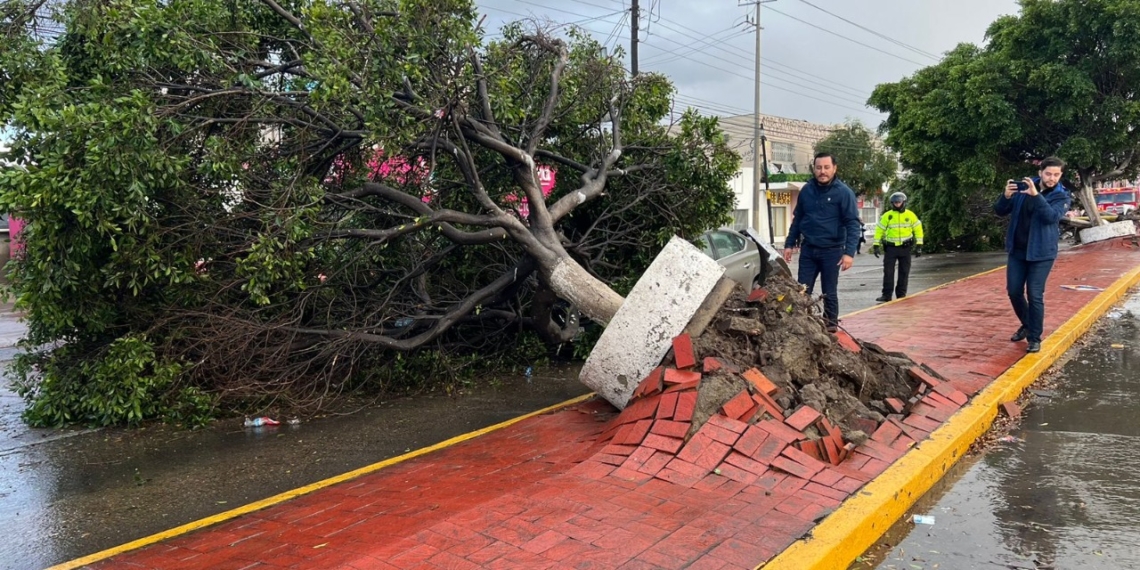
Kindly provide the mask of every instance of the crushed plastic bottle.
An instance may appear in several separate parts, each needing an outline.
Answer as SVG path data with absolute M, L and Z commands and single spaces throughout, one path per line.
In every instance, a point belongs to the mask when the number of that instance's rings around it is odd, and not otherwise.
M 529 365 L 525 370 L 525 377 L 528 383 L 530 383 L 532 376 L 533 372 L 533 368 Z
M 279 421 L 263 416 L 264 417 L 246 418 L 243 423 L 244 427 L 276 426 L 281 424 Z
M 296 426 L 301 424 L 301 420 L 297 418 L 292 418 L 287 421 L 288 425 L 292 426 Z

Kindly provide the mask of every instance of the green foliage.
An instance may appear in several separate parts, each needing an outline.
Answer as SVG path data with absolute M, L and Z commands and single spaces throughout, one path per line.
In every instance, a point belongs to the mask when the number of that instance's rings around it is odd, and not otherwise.
M 59 2 L 62 33 L 54 43 L 41 43 L 18 10 L 0 14 L 0 119 L 15 133 L 4 159 L 18 166 L 0 171 L 0 208 L 26 220 L 24 253 L 10 269 L 12 290 L 29 323 L 28 350 L 16 370 L 35 425 L 136 423 L 153 418 L 196 424 L 206 416 L 217 393 L 244 402 L 271 400 L 283 392 L 320 397 L 341 387 L 374 384 L 418 389 L 481 370 L 476 362 L 509 367 L 549 354 L 530 328 L 530 295 L 548 285 L 542 264 L 567 254 L 616 291 L 625 292 L 671 234 L 690 237 L 725 222 L 733 201 L 728 182 L 739 166 L 715 120 L 687 112 L 671 130 L 661 124 L 671 110 L 672 84 L 654 73 L 632 79 L 597 43 L 572 28 L 561 40 L 512 25 L 500 41 L 482 43 L 473 2 L 462 0 L 365 0 L 355 10 L 330 0 L 280 2 L 303 25 L 297 26 L 264 3 L 223 0 Z M 620 118 L 622 153 L 608 168 L 603 190 L 545 230 L 518 214 L 521 160 L 498 146 L 539 149 L 530 159 L 558 169 L 557 184 L 546 204 L 577 195 L 614 151 L 612 112 Z M 388 158 L 412 164 L 411 174 L 381 175 Z M 498 132 L 495 143 L 481 143 L 469 119 Z M 557 81 L 558 98 L 546 108 L 563 54 L 566 66 Z M 490 229 L 507 230 L 496 242 L 484 239 Z M 485 120 L 481 88 L 494 120 Z M 550 124 L 530 141 L 544 116 Z
M 1140 81 L 1140 44 L 1132 40 L 1140 29 L 1140 4 L 1130 0 L 1021 0 L 1021 13 L 996 20 L 987 31 L 989 41 L 984 48 L 964 43 L 947 54 L 941 62 L 898 82 L 878 86 L 869 103 L 890 116 L 883 126 L 888 146 L 899 152 L 904 167 L 922 176 L 924 218 L 949 229 L 943 240 L 972 242 L 978 247 L 1001 245 L 1000 241 L 972 239 L 971 234 L 990 235 L 999 221 L 962 205 L 993 201 L 1005 179 L 1035 174 L 1032 162 L 1054 154 L 1066 160 L 1078 176 L 1066 180 L 1066 185 L 1088 187 L 1101 180 L 1134 178 L 1140 168 L 1140 162 L 1132 159 L 1140 148 L 1140 96 L 1134 88 Z M 1082 197 L 1086 209 L 1090 208 L 1091 191 Z M 943 193 L 963 196 L 934 197 Z
M 807 182 L 812 178 L 812 174 L 806 173 L 777 173 L 769 175 L 769 181 L 773 183 L 788 182 Z
M 826 152 L 834 156 L 838 165 L 838 177 L 858 195 L 867 196 L 875 196 L 880 194 L 884 185 L 894 182 L 898 168 L 896 159 L 888 152 L 876 143 L 873 133 L 858 121 L 852 121 L 837 129 L 816 144 L 815 153 Z
M 145 420 L 154 418 L 191 427 L 204 424 L 212 416 L 213 400 L 197 388 L 178 383 L 184 369 L 183 364 L 159 359 L 152 344 L 142 335 L 127 335 L 112 341 L 109 345 L 96 350 L 99 356 L 77 359 L 73 353 L 87 348 L 70 343 L 51 352 L 30 352 L 19 355 L 12 366 L 19 379 L 16 383 L 17 392 L 31 403 L 24 413 L 24 418 L 30 425 L 38 427 L 61 426 L 78 423 L 91 426 L 136 425 Z M 65 365 L 71 362 L 80 362 L 76 367 Z

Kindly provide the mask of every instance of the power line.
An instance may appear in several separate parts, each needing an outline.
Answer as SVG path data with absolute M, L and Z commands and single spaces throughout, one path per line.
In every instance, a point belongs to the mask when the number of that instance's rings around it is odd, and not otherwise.
M 711 42 L 709 36 L 702 38 L 691 35 L 668 25 L 673 24 L 683 29 L 698 34 L 702 33 L 664 18 L 661 26 L 682 36 L 704 44 L 710 48 L 714 48 L 730 55 L 735 55 L 745 61 L 753 62 L 754 54 L 727 44 L 738 52 L 734 54 L 721 44 Z M 801 71 L 794 67 L 783 64 L 762 56 L 761 60 L 778 67 L 791 69 L 800 74 L 809 76 L 819 80 L 826 81 L 830 87 L 836 87 L 850 92 L 857 97 L 869 97 L 870 93 L 852 87 L 837 83 L 833 79 L 815 75 Z M 795 77 L 793 73 L 781 70 L 774 71 Z M 680 42 L 661 36 L 668 41 L 684 46 Z M 704 49 L 692 48 L 694 52 L 704 52 Z
M 859 109 L 804 93 L 801 91 L 790 89 L 777 85 L 762 81 L 763 85 L 771 87 L 775 89 L 793 93 L 801 97 L 818 101 L 862 113 L 874 115 L 874 113 L 869 112 L 865 109 Z M 684 56 L 683 57 L 691 60 L 713 69 L 748 80 L 755 80 L 755 77 L 747 76 L 738 72 L 714 65 L 710 63 L 697 60 Z M 836 95 L 824 94 L 820 93 L 846 103 L 852 103 L 861 105 L 864 103 L 857 101 L 843 98 Z M 785 79 L 780 79 L 791 84 L 809 89 L 815 89 L 815 87 L 796 83 Z M 675 51 L 662 48 L 657 45 L 657 49 L 671 53 L 676 53 Z
M 848 41 L 887 55 L 922 67 L 927 65 L 881 49 L 848 37 L 828 29 L 780 11 L 770 7 L 766 10 L 782 15 L 791 19 L 827 33 L 841 38 Z
M 936 55 L 900 41 L 869 28 L 829 11 L 806 0 L 799 0 L 800 2 L 865 31 L 915 53 L 938 61 L 940 58 Z

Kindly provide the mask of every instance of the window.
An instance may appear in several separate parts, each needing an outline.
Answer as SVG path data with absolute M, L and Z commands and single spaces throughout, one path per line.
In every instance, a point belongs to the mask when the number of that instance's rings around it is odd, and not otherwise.
M 736 230 L 746 229 L 749 225 L 749 218 L 750 210 L 743 209 L 741 210 L 734 210 L 733 215 L 733 222 L 732 227 Z
M 772 162 L 791 163 L 795 161 L 795 145 L 792 143 L 772 142 Z
M 860 210 L 860 218 L 863 223 L 877 223 L 878 216 L 877 213 L 877 209 L 874 207 L 865 207 Z
M 772 216 L 773 232 L 775 236 L 787 236 L 787 211 L 789 209 L 785 206 L 774 206 L 771 208 Z

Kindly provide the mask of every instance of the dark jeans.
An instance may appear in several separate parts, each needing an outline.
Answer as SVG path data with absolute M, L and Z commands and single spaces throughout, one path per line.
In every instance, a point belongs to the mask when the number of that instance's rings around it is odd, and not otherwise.
M 819 248 L 805 244 L 801 249 L 799 255 L 799 263 L 798 282 L 806 286 L 808 295 L 813 294 L 815 279 L 820 278 L 821 289 L 824 297 L 824 314 L 828 324 L 834 326 L 838 324 L 839 307 L 837 293 L 840 270 L 839 264 L 844 254 L 843 246 L 832 248 Z
M 884 272 L 882 290 L 882 298 L 891 299 L 893 289 L 895 298 L 901 298 L 907 295 L 909 276 L 911 265 L 911 245 L 899 246 L 891 244 L 884 244 Z M 898 266 L 898 280 L 896 286 L 895 277 L 895 269 L 896 261 Z
M 1055 260 L 1026 261 L 1024 251 L 1014 251 L 1009 254 L 1007 262 L 1007 290 L 1012 307 L 1022 326 L 1026 328 L 1028 341 L 1040 342 L 1043 332 L 1044 308 L 1044 296 L 1046 281 Z

